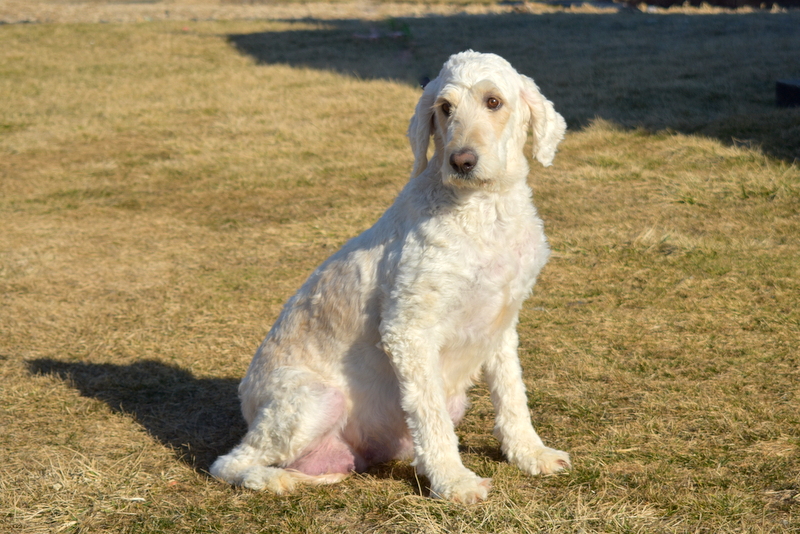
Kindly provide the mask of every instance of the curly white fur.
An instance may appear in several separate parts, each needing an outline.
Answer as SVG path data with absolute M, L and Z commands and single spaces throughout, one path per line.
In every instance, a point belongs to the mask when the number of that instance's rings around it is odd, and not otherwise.
M 550 252 L 526 181 L 529 169 L 523 150 L 529 128 L 533 130 L 534 158 L 550 166 L 566 125 L 530 78 L 520 75 L 500 56 L 466 51 L 451 57 L 421 96 L 408 132 L 415 159 L 411 180 L 375 225 L 351 241 L 319 267 L 287 304 L 253 359 L 239 389 L 248 431 L 241 444 L 212 464 L 211 474 L 230 483 L 278 492 L 290 491 L 296 482 L 333 483 L 348 473 L 391 458 L 412 458 L 418 471 L 429 478 L 432 496 L 468 503 L 485 499 L 491 484 L 462 465 L 454 428 L 466 409 L 466 391 L 483 370 L 496 412 L 495 432 L 508 459 L 530 474 L 552 473 L 571 466 L 567 453 L 545 447 L 531 423 L 517 350 L 517 316 Z M 431 137 L 436 147 L 430 161 L 426 158 Z

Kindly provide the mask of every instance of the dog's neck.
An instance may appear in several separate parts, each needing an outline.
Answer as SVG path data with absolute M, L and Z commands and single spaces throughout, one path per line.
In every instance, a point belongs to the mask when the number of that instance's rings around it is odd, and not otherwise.
M 504 179 L 502 188 L 488 186 L 484 184 L 461 182 L 456 184 L 445 183 L 439 167 L 431 164 L 425 171 L 411 181 L 409 185 L 414 191 L 413 198 L 424 199 L 425 205 L 420 207 L 431 216 L 440 216 L 450 214 L 465 222 L 470 221 L 470 226 L 483 226 L 495 224 L 512 219 L 517 220 L 520 212 L 529 212 L 533 209 L 532 192 L 527 183 L 527 175 L 517 177 L 513 180 Z

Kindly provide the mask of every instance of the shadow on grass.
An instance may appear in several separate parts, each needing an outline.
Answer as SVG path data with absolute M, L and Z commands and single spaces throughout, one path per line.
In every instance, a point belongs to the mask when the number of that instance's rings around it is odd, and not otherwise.
M 217 455 L 226 452 L 240 440 L 247 427 L 240 413 L 237 395 L 238 379 L 196 378 L 188 371 L 153 360 L 147 360 L 128 365 L 102 364 L 78 362 L 66 362 L 50 359 L 38 359 L 26 362 L 30 373 L 55 375 L 74 387 L 84 396 L 98 399 L 106 403 L 114 412 L 129 414 L 153 436 L 165 445 L 172 447 L 183 461 L 200 471 L 206 471 Z
M 67 362 L 50 359 L 39 359 L 26 362 L 30 373 L 56 376 L 78 390 L 82 396 L 97 399 L 107 404 L 114 412 L 129 414 L 157 440 L 175 450 L 178 457 L 198 471 L 206 472 L 218 455 L 226 453 L 241 440 L 248 426 L 241 415 L 237 393 L 239 379 L 196 378 L 186 370 L 154 360 L 146 360 L 127 365 Z M 390 478 L 403 481 L 416 491 L 427 492 L 427 482 L 419 483 L 413 467 L 407 462 L 394 462 L 372 465 L 366 473 L 378 479 Z
M 519 14 L 408 18 L 374 22 L 355 20 L 296 20 L 296 30 L 229 35 L 228 40 L 239 51 L 254 58 L 260 64 L 278 64 L 332 71 L 365 79 L 385 79 L 416 85 L 424 78 L 434 78 L 448 55 L 466 49 L 497 53 L 509 60 L 519 71 L 532 76 L 573 128 L 579 128 L 599 117 L 629 128 L 664 129 L 719 138 L 726 143 L 760 147 L 772 156 L 790 161 L 800 157 L 800 110 L 780 109 L 775 106 L 775 80 L 800 76 L 794 51 L 800 48 L 800 13 L 777 15 L 762 13 L 731 15 L 684 15 L 652 16 L 636 12 L 600 15 L 563 13 L 539 15 Z

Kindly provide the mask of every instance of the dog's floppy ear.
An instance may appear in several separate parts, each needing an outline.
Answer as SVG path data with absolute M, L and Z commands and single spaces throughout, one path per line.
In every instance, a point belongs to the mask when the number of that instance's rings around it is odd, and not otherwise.
M 562 116 L 555 111 L 552 103 L 543 96 L 532 79 L 523 75 L 523 88 L 521 94 L 523 100 L 530 109 L 530 123 L 533 133 L 533 155 L 544 167 L 552 165 L 558 145 L 563 138 L 566 131 L 566 124 Z
M 416 106 L 414 115 L 411 119 L 407 133 L 415 160 L 411 177 L 414 178 L 423 172 L 427 166 L 427 152 L 431 135 L 433 134 L 433 107 L 438 91 L 439 79 L 436 79 L 426 84 L 422 95 Z

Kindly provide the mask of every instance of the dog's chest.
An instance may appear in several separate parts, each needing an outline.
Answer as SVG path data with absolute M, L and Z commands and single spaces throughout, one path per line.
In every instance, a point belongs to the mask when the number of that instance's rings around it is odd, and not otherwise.
M 522 303 L 529 293 L 539 271 L 547 257 L 547 247 L 540 227 L 535 220 L 529 225 L 519 225 L 485 236 L 490 239 L 473 240 L 462 249 L 461 274 L 465 284 L 458 289 L 457 305 L 449 311 L 450 328 L 442 352 L 442 369 L 448 394 L 454 394 L 469 386 L 486 358 L 495 352 L 509 329 L 514 327 Z
M 547 259 L 548 251 L 538 219 L 532 217 L 513 225 L 497 225 L 465 243 L 464 257 L 469 259 L 463 262 L 464 278 L 470 281 L 464 289 L 460 312 L 464 335 L 477 339 L 496 336 L 509 327 L 516 317 L 522 303 L 529 293 L 542 266 Z

